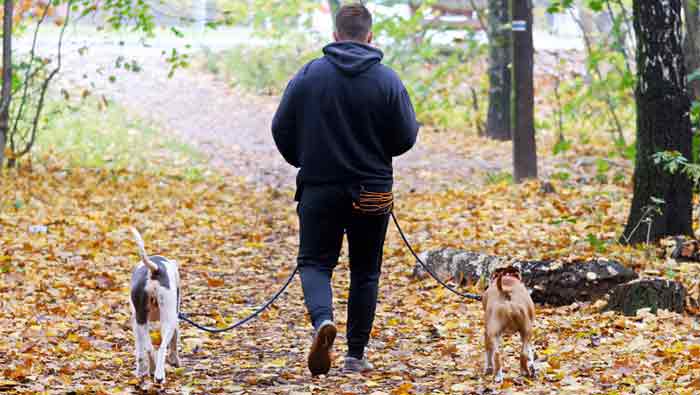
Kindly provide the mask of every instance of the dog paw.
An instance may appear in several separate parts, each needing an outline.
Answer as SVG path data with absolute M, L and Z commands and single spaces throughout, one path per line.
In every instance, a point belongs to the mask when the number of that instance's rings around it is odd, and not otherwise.
M 171 366 L 176 367 L 180 367 L 180 361 L 178 357 L 176 356 L 172 356 L 172 355 L 168 357 L 167 361 Z
M 529 363 L 528 365 L 528 369 L 527 376 L 531 378 L 535 378 L 537 375 L 537 371 L 535 366 L 534 363 Z
M 148 370 L 150 375 L 152 375 L 155 373 L 156 369 L 156 365 L 155 356 L 151 353 L 149 353 L 148 358 L 149 362 L 148 360 L 149 369 Z
M 502 371 L 498 371 L 500 372 L 497 372 L 494 378 L 494 382 L 498 384 L 502 383 L 504 378 L 503 372 Z

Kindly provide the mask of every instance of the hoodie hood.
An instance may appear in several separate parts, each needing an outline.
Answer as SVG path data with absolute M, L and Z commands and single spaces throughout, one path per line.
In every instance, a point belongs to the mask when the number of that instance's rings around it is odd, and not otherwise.
M 324 47 L 323 52 L 328 60 L 345 74 L 354 76 L 362 73 L 381 61 L 383 57 L 383 51 L 369 45 L 356 42 L 346 41 L 332 43 Z

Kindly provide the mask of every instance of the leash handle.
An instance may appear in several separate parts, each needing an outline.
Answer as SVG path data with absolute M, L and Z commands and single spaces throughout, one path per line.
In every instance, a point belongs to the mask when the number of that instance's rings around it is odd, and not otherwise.
M 291 283 L 298 270 L 298 266 L 295 266 L 294 270 L 287 279 L 285 283 L 279 291 L 273 295 L 273 297 L 247 317 L 227 327 L 221 328 L 208 327 L 198 324 L 190 319 L 187 315 L 181 312 L 179 314 L 179 319 L 186 322 L 203 331 L 211 333 L 219 333 L 229 331 L 237 328 L 245 324 L 258 316 L 269 307 L 281 296 Z
M 482 299 L 481 295 L 468 293 L 463 293 L 455 289 L 440 279 L 426 263 L 421 260 L 421 259 L 414 250 L 411 245 L 404 233 L 399 224 L 396 216 L 392 209 L 391 216 L 396 227 L 399 233 L 405 244 L 410 251 L 414 257 L 425 270 L 441 285 L 453 293 L 463 298 L 479 301 Z

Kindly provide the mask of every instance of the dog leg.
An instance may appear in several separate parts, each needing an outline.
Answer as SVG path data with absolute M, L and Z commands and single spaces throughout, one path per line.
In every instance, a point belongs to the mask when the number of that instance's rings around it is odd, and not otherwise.
M 161 384 L 165 381 L 165 364 L 166 354 L 170 345 L 173 336 L 177 327 L 176 301 L 174 297 L 170 297 L 166 294 L 159 299 L 160 307 L 161 331 L 161 343 L 156 358 L 156 369 L 154 377 L 156 383 Z M 172 306 L 172 308 L 167 308 L 168 306 Z
M 522 347 L 520 356 L 521 374 L 528 377 L 532 378 L 536 375 L 534 363 L 533 351 L 531 345 L 531 337 L 529 333 L 525 332 L 521 332 Z
M 169 347 L 170 342 L 174 333 L 174 327 L 169 323 L 161 323 L 161 335 L 162 341 L 157 353 L 156 360 L 156 367 L 154 379 L 155 379 L 156 383 L 160 384 L 164 383 L 165 379 L 165 364 L 166 354 Z
M 140 379 L 148 374 L 148 368 L 146 365 L 146 347 L 145 343 L 149 340 L 148 337 L 147 327 L 144 325 L 138 325 L 134 319 L 133 328 L 136 341 L 135 353 L 136 363 L 136 376 Z
M 502 360 L 501 362 L 500 344 L 501 340 L 500 335 L 493 337 L 494 347 L 494 356 L 493 358 L 494 362 L 495 376 L 494 380 L 496 383 L 500 383 L 503 381 Z
M 494 351 L 492 342 L 487 332 L 485 332 L 485 363 L 484 374 L 489 375 L 493 374 L 493 369 L 494 365 L 493 356 L 494 356 L 493 351 Z
M 167 360 L 169 364 L 175 367 L 179 367 L 180 363 L 178 353 L 179 333 L 179 329 L 176 327 L 172 338 L 169 346 L 169 350 Z

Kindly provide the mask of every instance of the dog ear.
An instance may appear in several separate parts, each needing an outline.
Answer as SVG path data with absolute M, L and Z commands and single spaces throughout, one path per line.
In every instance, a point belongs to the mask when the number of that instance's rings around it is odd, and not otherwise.
M 499 270 L 495 270 L 490 276 L 490 282 L 494 282 L 495 281 L 499 278 L 501 274 Z
M 500 273 L 499 273 L 496 278 L 496 283 L 497 289 L 501 292 L 503 292 L 502 285 L 502 278 L 504 276 Z

